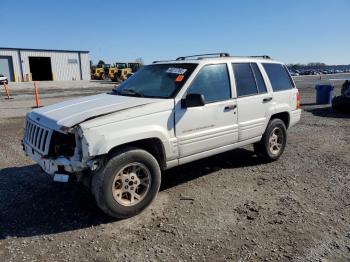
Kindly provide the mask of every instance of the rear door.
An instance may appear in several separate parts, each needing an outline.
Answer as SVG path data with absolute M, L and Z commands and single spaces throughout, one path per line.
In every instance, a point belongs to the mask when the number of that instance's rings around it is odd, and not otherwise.
M 271 113 L 272 97 L 271 93 L 268 92 L 265 82 L 263 78 L 258 63 L 233 63 L 232 65 L 234 74 L 237 97 L 238 118 L 239 132 L 239 136 L 238 140 L 242 141 L 260 136 L 264 133 L 266 123 L 269 118 Z
M 238 131 L 236 107 L 236 101 L 232 98 L 230 80 L 227 63 L 213 64 L 203 66 L 198 73 L 187 90 L 186 94 L 203 94 L 205 99 L 205 105 L 197 107 L 183 108 L 179 102 L 176 106 L 175 117 L 176 134 L 178 142 L 180 158 L 232 144 L 237 142 L 238 136 Z
M 296 109 L 297 99 L 297 90 L 293 81 L 285 66 L 281 64 L 277 63 L 261 63 L 265 71 L 271 85 L 273 91 L 273 95 L 275 103 L 275 111 L 277 112 L 290 111 Z

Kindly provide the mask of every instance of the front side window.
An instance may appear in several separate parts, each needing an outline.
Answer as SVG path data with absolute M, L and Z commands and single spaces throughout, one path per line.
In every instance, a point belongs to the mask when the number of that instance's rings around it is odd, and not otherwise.
M 206 102 L 207 103 L 229 100 L 231 97 L 231 91 L 229 78 L 228 73 L 227 64 L 214 64 L 212 65 L 207 65 L 202 68 L 197 75 L 193 81 L 187 92 L 189 94 L 203 94 Z
M 132 76 L 125 81 L 119 86 L 113 89 L 113 94 L 124 96 L 149 97 L 150 98 L 173 98 L 182 87 L 193 72 L 197 66 L 197 64 L 187 63 L 181 64 L 175 63 L 173 64 L 156 64 L 145 66 L 139 70 Z
M 270 80 L 272 87 L 273 91 L 281 91 L 290 89 L 294 88 L 294 85 L 289 74 L 284 66 L 280 64 L 267 63 L 263 63 L 263 66 Z

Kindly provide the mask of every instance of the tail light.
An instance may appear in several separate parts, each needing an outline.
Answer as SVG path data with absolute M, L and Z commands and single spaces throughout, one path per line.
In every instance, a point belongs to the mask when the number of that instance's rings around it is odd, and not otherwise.
M 300 109 L 300 97 L 301 99 L 299 91 L 297 89 L 296 98 L 296 109 Z

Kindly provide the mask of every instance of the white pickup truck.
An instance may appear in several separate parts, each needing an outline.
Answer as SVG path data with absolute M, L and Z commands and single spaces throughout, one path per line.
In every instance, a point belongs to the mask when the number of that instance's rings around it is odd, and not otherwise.
M 33 110 L 26 115 L 24 138 L 22 142 L 25 153 L 41 166 L 46 173 L 52 175 L 54 180 L 64 182 L 73 179 L 89 185 L 99 207 L 106 213 L 114 217 L 125 218 L 138 214 L 150 204 L 158 192 L 161 181 L 161 171 L 186 163 L 249 144 L 254 144 L 255 151 L 270 161 L 278 159 L 283 153 L 287 139 L 287 129 L 299 122 L 301 115 L 299 93 L 285 66 L 265 56 L 259 57 L 232 57 L 225 53 L 178 57 L 177 60 L 158 62 L 145 66 L 134 75 L 109 93 L 80 98 Z

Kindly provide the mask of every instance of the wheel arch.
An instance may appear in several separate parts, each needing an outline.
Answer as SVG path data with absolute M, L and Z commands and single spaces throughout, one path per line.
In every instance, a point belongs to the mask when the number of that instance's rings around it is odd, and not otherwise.
M 270 121 L 274 119 L 281 119 L 284 123 L 287 129 L 288 129 L 290 122 L 290 116 L 289 112 L 285 111 L 286 112 L 282 112 L 276 113 L 271 115 L 270 120 Z
M 122 148 L 129 147 L 133 147 L 142 149 L 146 151 L 155 157 L 161 168 L 162 169 L 166 167 L 166 153 L 164 145 L 160 139 L 155 137 L 150 138 L 142 139 L 122 144 L 116 146 L 111 148 L 106 155 L 108 159 L 110 157 L 115 153 Z

